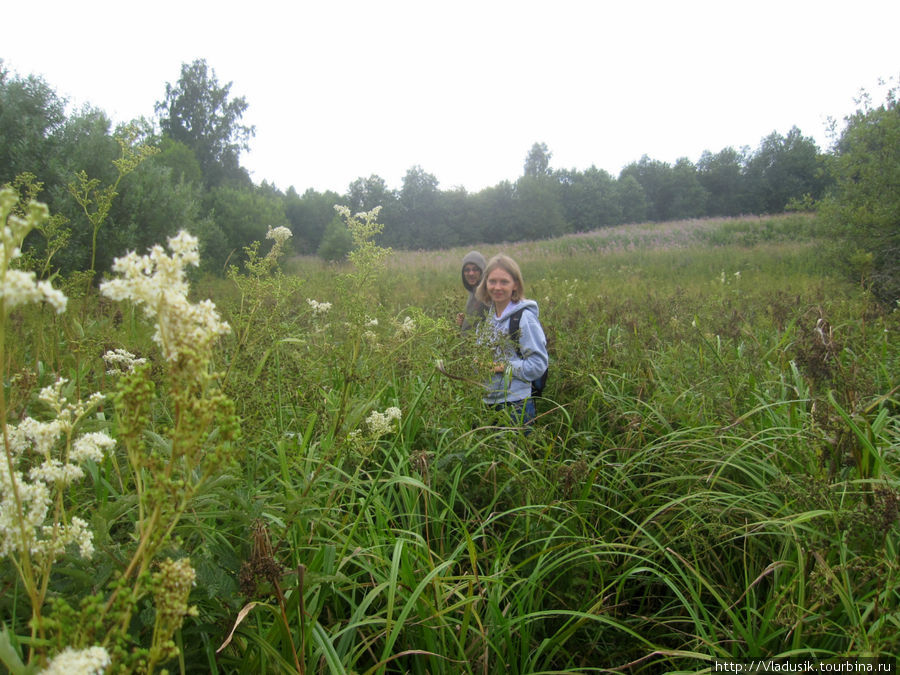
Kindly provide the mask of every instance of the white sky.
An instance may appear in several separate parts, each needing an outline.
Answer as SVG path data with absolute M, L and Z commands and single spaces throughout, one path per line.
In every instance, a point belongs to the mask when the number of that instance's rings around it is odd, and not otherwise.
M 165 84 L 179 80 L 181 64 L 205 57 L 221 85 L 232 82 L 231 96 L 244 96 L 250 106 L 242 122 L 257 127 L 250 151 L 241 157 L 256 182 L 343 193 L 355 178 L 377 174 L 398 189 L 407 170 L 417 164 L 438 179 L 441 190 L 461 185 L 473 192 L 519 176 L 533 142 L 547 143 L 553 168 L 604 168 L 614 175 L 644 154 L 669 163 L 684 155 L 696 163 L 703 151 L 756 146 L 773 130 L 785 135 L 793 125 L 827 148 L 826 119 L 851 113 L 860 88 L 879 93 L 878 80 L 900 75 L 900 3 L 895 0 L 649 0 L 439 0 L 258 0 L 251 2 L 49 0 L 41 3 L 7 2 L 0 26 L 0 56 L 8 69 L 20 75 L 36 74 L 76 106 L 88 103 L 105 111 L 116 123 L 154 114 L 154 103 L 164 98 Z

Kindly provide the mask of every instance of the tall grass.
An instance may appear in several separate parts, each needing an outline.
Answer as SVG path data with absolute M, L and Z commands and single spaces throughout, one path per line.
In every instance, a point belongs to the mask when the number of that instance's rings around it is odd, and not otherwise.
M 184 672 L 470 673 L 649 672 L 696 671 L 721 658 L 800 656 L 899 656 L 900 570 L 898 563 L 898 313 L 881 310 L 857 288 L 829 275 L 807 217 L 625 227 L 549 242 L 511 245 L 550 338 L 551 378 L 534 430 L 527 435 L 484 417 L 471 365 L 478 349 L 458 336 L 451 320 L 463 300 L 458 279 L 463 251 L 393 254 L 382 273 L 355 287 L 351 269 L 293 260 L 288 274 L 255 289 L 209 278 L 194 285 L 216 302 L 236 329 L 217 353 L 225 387 L 242 416 L 244 453 L 239 468 L 205 485 L 180 523 L 172 546 L 189 552 L 199 575 L 191 599 L 200 610 L 177 635 L 182 657 L 167 667 Z M 99 348 L 141 342 L 140 320 L 96 307 L 87 322 L 50 324 L 39 314 L 23 315 L 11 359 L 22 378 L 47 379 L 52 371 L 73 371 L 86 387 L 102 379 Z M 136 516 L 110 461 L 98 466 L 83 497 L 112 552 Z M 95 584 L 89 569 L 73 557 L 56 580 L 58 594 L 84 594 Z M 22 635 L 22 598 L 8 569 L 1 608 L 5 626 Z M 388 430 L 376 433 L 366 419 L 393 405 L 403 414 Z M 315 314 L 306 298 L 334 304 L 328 314 Z M 462 379 L 448 379 L 434 368 L 437 358 Z M 118 563 L 111 554 L 103 567 L 111 574 Z M 159 408 L 155 423 L 165 425 L 168 411 Z

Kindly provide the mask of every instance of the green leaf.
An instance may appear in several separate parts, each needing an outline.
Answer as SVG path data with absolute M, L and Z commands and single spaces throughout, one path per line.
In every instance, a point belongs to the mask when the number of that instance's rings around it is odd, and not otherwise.
M 5 625 L 0 630 L 0 659 L 7 668 L 11 675 L 24 675 L 30 671 L 23 663 L 17 649 L 13 645 L 8 631 Z

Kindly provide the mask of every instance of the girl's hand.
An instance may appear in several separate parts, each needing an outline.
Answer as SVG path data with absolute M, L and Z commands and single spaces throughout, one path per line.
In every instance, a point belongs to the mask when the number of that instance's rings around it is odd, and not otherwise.
M 492 367 L 492 373 L 504 373 L 506 369 L 506 364 L 495 362 Z

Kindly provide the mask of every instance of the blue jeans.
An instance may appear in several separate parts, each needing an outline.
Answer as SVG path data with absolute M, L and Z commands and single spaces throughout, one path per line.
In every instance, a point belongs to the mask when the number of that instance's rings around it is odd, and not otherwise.
M 507 401 L 499 403 L 489 404 L 489 408 L 494 411 L 505 411 L 514 423 L 526 427 L 532 424 L 536 416 L 535 402 L 533 398 L 527 398 L 516 401 Z

